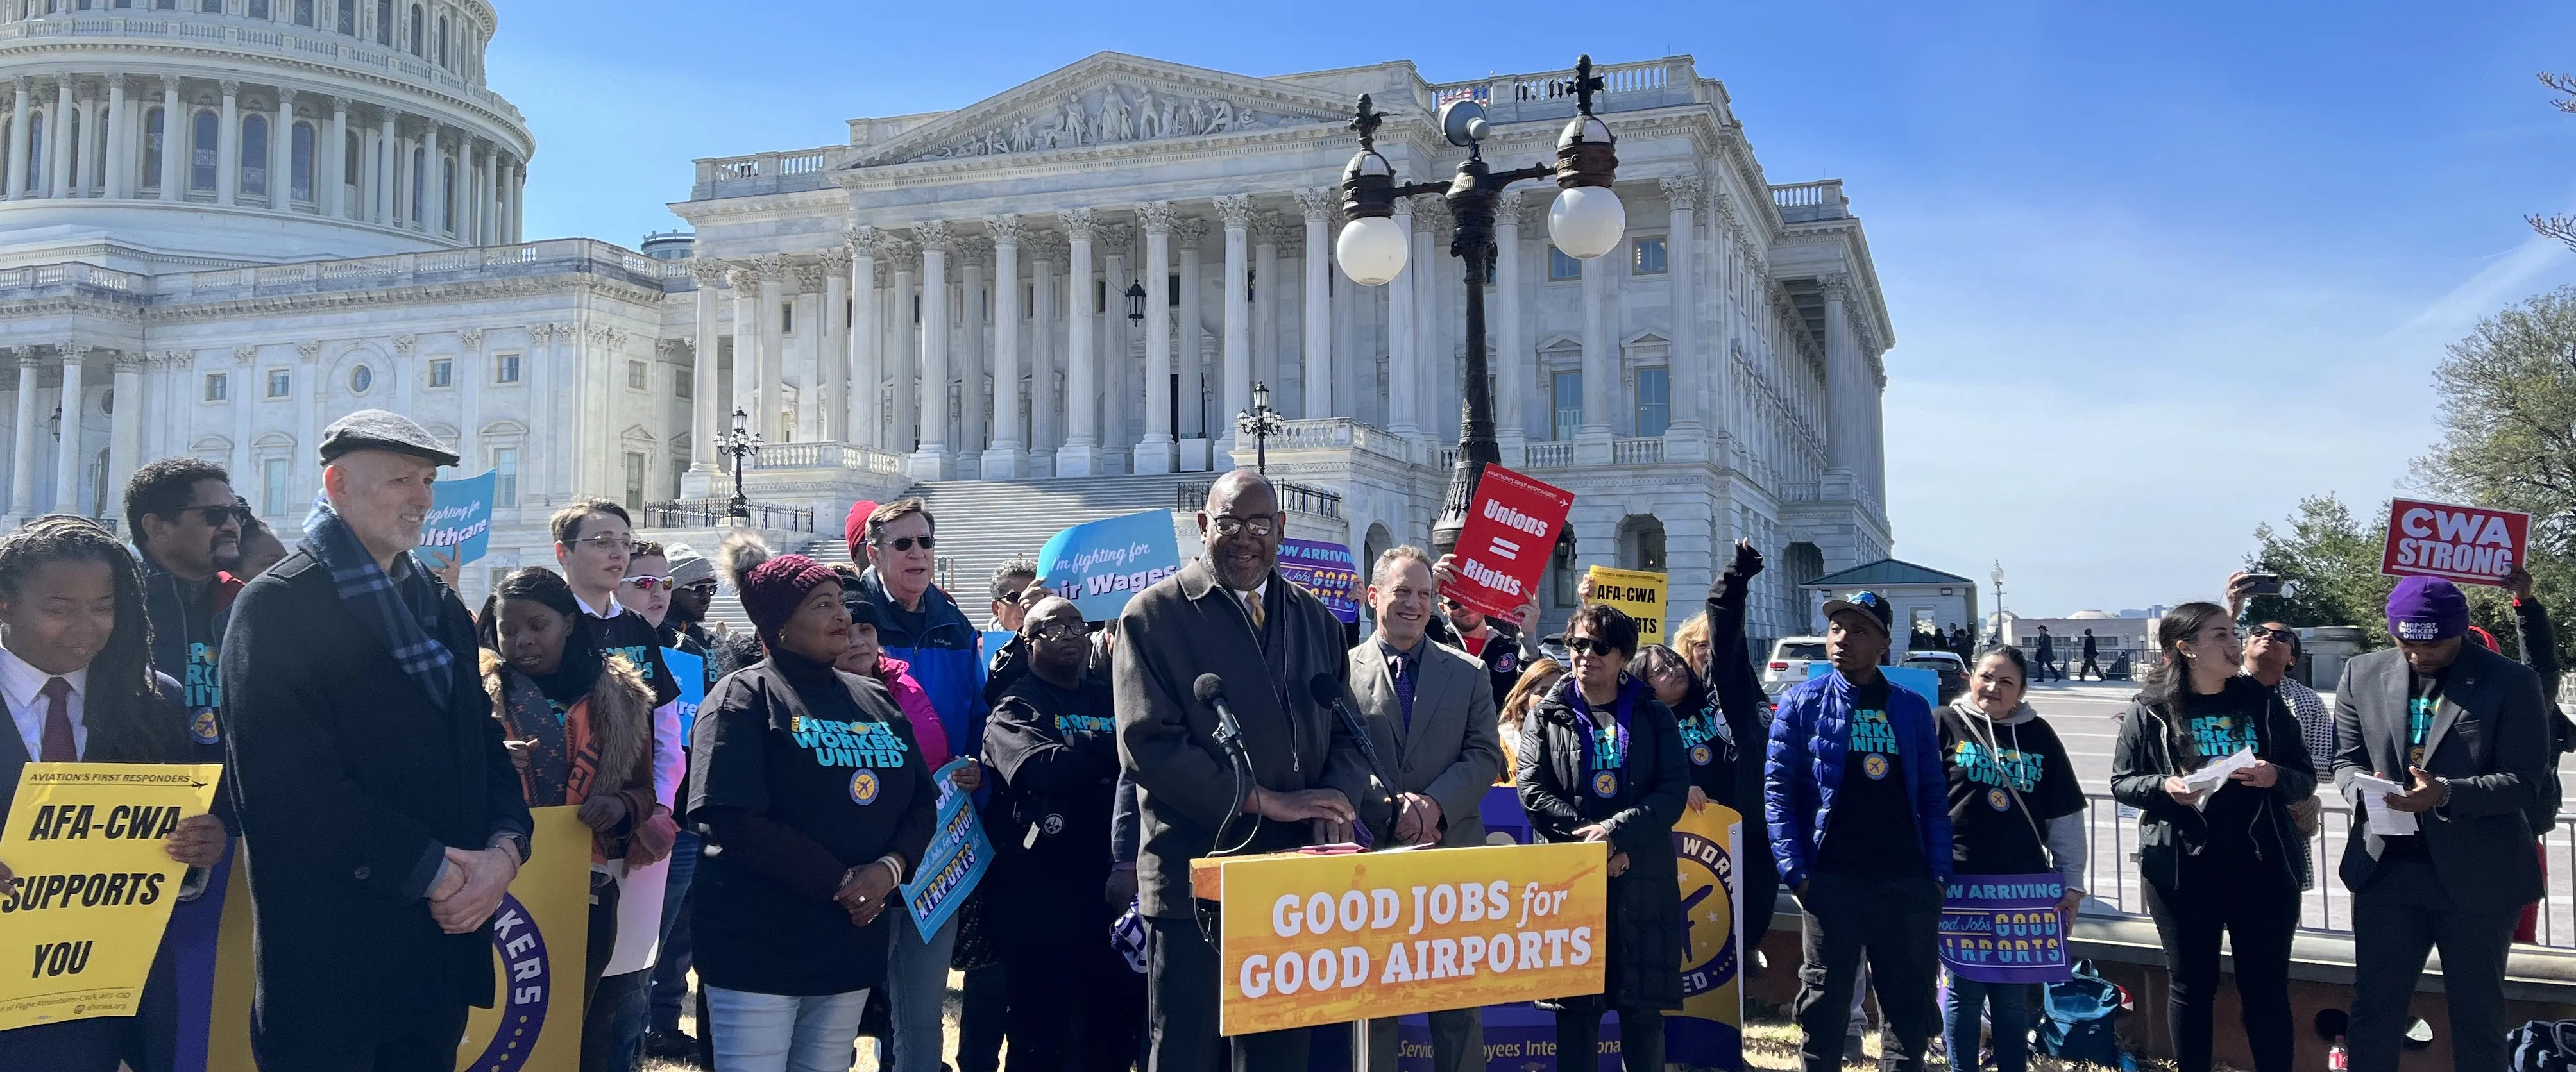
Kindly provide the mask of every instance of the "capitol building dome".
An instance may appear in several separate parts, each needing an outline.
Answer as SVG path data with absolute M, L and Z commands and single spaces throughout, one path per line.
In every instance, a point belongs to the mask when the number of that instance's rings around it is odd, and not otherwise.
M 78 260 L 139 272 L 435 251 L 520 241 L 521 193 L 534 142 L 518 109 L 486 87 L 482 60 L 498 21 L 486 0 L 0 0 L 0 155 L 5 155 L 5 188 L 0 188 L 0 266 Z

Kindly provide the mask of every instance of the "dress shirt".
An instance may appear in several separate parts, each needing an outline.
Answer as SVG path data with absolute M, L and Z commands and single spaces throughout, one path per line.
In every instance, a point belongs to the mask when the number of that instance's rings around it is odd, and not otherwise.
M 86 731 L 84 707 L 87 667 L 64 675 L 50 675 L 30 665 L 13 652 L 0 647 L 0 698 L 5 698 L 16 729 L 31 760 L 40 757 L 49 704 L 41 691 L 53 676 L 66 677 L 71 689 L 66 705 L 77 749 L 86 755 Z

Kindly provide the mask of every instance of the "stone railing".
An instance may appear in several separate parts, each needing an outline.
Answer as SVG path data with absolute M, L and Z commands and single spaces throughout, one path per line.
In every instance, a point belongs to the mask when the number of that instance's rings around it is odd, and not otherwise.
M 449 283 L 573 272 L 628 276 L 632 282 L 658 289 L 671 277 L 686 278 L 685 262 L 656 261 L 620 247 L 590 239 L 561 239 L 521 244 L 260 267 L 210 270 L 159 277 L 161 300 L 213 300 L 398 286 L 424 282 Z M 8 290 L 8 272 L 0 272 L 0 294 Z M 85 265 L 47 266 L 79 269 Z
M 524 130 L 524 116 L 505 99 L 464 76 L 397 49 L 320 28 L 184 11 L 137 12 L 124 15 L 101 12 L 68 16 L 37 16 L 0 25 L 0 49 L 18 41 L 80 39 L 85 47 L 100 38 L 135 38 L 142 42 L 216 47 L 302 63 L 313 63 L 375 73 L 453 96 L 490 111 Z
M 64 286 L 97 288 L 121 293 L 148 294 L 150 289 L 150 277 L 122 272 L 81 263 L 67 263 L 0 269 L 0 297 L 17 292 Z
M 1342 498 L 1338 493 L 1292 482 L 1274 482 L 1281 510 L 1334 521 L 1343 520 Z M 1188 481 L 1177 486 L 1175 492 L 1175 509 L 1194 511 L 1204 508 L 1210 486 L 1206 481 Z
M 1784 483 L 1778 486 L 1778 499 L 1782 502 L 1812 502 L 1821 500 L 1821 483 L 1816 481 L 1798 481 Z
M 758 470 L 812 469 L 816 468 L 853 470 L 882 475 L 895 475 L 903 472 L 904 456 L 877 448 L 832 441 L 813 441 L 763 446 L 747 467 Z
M 1510 122 L 1571 116 L 1575 110 L 1574 71 L 1567 69 L 1432 85 L 1434 100 L 1475 99 L 1485 104 L 1495 122 Z M 1641 62 L 1598 66 L 1593 71 L 1605 84 L 1596 95 L 1596 110 L 1603 112 L 1636 110 L 1686 103 L 1694 96 L 1695 71 L 1688 58 L 1676 57 Z
M 1665 460 L 1665 441 L 1659 437 L 1618 438 L 1612 442 L 1611 461 L 1613 465 L 1630 465 L 1659 464 Z
M 1848 214 L 1842 179 L 1826 179 L 1820 181 L 1772 186 L 1771 191 L 1774 202 L 1784 222 L 1794 223 L 1845 218 Z
M 1525 443 L 1524 467 L 1534 469 L 1568 467 L 1574 464 L 1574 444 L 1569 441 L 1537 441 Z
M 1285 421 L 1282 432 L 1269 438 L 1270 451 L 1310 449 L 1353 449 L 1377 455 L 1401 463 L 1412 464 L 1416 459 L 1408 441 L 1351 418 L 1321 418 Z
M 731 500 L 727 498 L 705 498 L 648 504 L 642 510 L 645 529 L 700 529 L 722 527 L 731 524 Z M 809 509 L 749 503 L 746 507 L 751 525 L 761 529 L 805 533 L 814 533 L 814 512 Z
M 828 188 L 832 185 L 828 173 L 833 158 L 847 151 L 848 146 L 828 146 L 799 151 L 771 152 L 719 158 L 703 158 L 696 161 L 696 177 L 691 199 L 698 200 Z

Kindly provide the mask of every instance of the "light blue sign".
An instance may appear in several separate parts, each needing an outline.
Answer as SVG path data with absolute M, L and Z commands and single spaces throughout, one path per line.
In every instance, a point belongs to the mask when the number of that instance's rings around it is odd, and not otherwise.
M 1177 571 L 1181 563 L 1170 510 L 1152 510 L 1066 528 L 1049 539 L 1038 556 L 1041 578 L 1057 595 L 1073 600 L 1087 621 L 1114 620 L 1134 594 Z
M 474 477 L 439 481 L 433 487 L 433 506 L 425 518 L 421 546 L 437 554 L 455 554 L 460 565 L 469 564 L 485 556 L 488 547 L 496 469 Z
M 993 850 L 983 830 L 971 795 L 952 791 L 953 774 L 974 759 L 970 756 L 953 760 L 933 773 L 941 795 L 933 837 L 914 873 L 914 880 L 898 888 L 923 941 L 930 941 L 967 898 L 988 869 Z
M 675 679 L 679 692 L 676 702 L 680 724 L 680 738 L 684 748 L 691 739 L 693 724 L 703 700 L 706 683 L 704 657 L 672 648 L 663 648 L 662 653 L 665 664 Z
M 1881 673 L 1892 683 L 1921 695 L 1931 707 L 1937 710 L 1945 703 L 1939 698 L 1939 676 L 1935 671 L 1914 667 L 1880 666 Z M 1807 665 L 1809 679 L 1823 676 L 1833 671 L 1832 663 L 1818 658 Z

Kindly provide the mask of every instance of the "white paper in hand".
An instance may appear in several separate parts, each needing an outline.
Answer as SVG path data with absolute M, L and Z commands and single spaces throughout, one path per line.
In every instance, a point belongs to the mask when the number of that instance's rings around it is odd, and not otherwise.
M 2224 787 L 2233 773 L 2246 769 L 2259 762 L 2250 746 L 2181 777 L 2187 788 L 2196 795 L 2195 807 L 2204 807 L 2210 797 L 2219 789 Z
M 2369 775 L 2355 775 L 2352 784 L 2362 795 L 2370 831 L 2383 837 L 2416 835 L 2420 828 L 2416 815 L 2388 807 L 2387 798 L 2392 795 L 2401 795 L 2411 790 L 2411 786 Z

